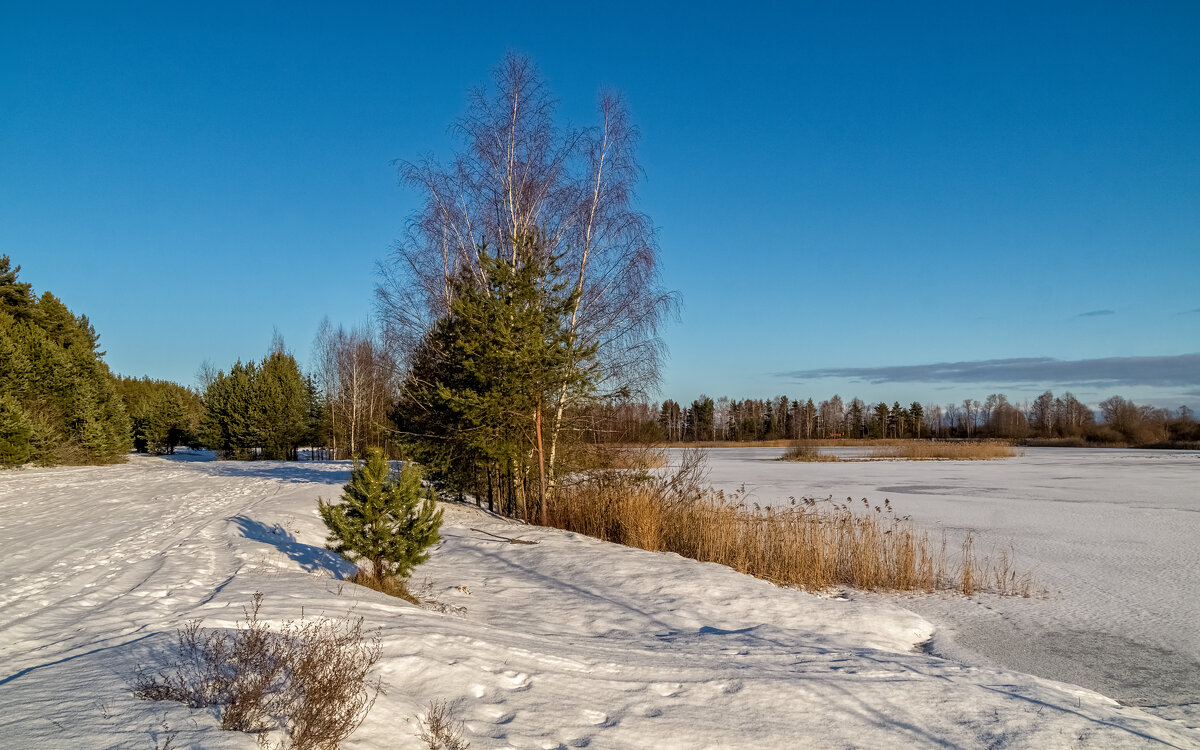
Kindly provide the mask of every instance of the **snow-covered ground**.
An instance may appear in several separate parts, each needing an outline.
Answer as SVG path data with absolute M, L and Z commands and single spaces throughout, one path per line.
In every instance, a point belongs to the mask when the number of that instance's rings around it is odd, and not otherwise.
M 1117 747 L 1200 747 L 1200 732 L 1083 689 L 1007 670 L 940 659 L 920 650 L 933 628 L 911 610 L 919 599 L 821 596 L 776 587 L 713 565 L 606 544 L 568 533 L 518 526 L 468 506 L 447 506 L 444 541 L 418 573 L 451 611 L 430 611 L 342 582 L 347 565 L 321 548 L 324 533 L 315 511 L 316 496 L 334 497 L 349 474 L 346 463 L 231 463 L 137 457 L 124 466 L 20 471 L 0 473 L 0 748 L 153 748 L 173 736 L 173 747 L 254 748 L 253 737 L 217 730 L 213 716 L 176 704 L 139 701 L 128 687 L 137 663 L 149 664 L 172 643 L 175 627 L 196 616 L 212 627 L 230 627 L 255 590 L 264 592 L 263 616 L 270 621 L 351 611 L 382 631 L 384 653 L 378 669 L 387 690 L 346 748 L 419 748 L 412 719 L 432 697 L 458 702 L 472 748 Z M 536 545 L 512 545 L 481 531 L 539 541 Z M 1047 582 L 1063 589 L 1072 581 L 1054 574 Z M 1114 540 L 1133 532 L 1114 528 Z
M 889 498 L 894 508 L 929 529 L 945 528 L 951 537 L 968 528 L 979 532 L 980 552 L 1012 547 L 1020 567 L 1031 571 L 1051 591 L 1048 599 L 943 596 L 889 597 L 934 622 L 933 651 L 958 659 L 1013 669 L 1080 685 L 1200 728 L 1200 452 L 1032 448 L 1019 457 L 994 461 L 884 461 L 825 463 L 776 462 L 782 448 L 709 450 L 710 483 L 734 490 L 744 482 L 750 500 L 766 505 L 805 495 L 867 498 L 875 505 Z M 825 449 L 849 454 L 854 449 Z

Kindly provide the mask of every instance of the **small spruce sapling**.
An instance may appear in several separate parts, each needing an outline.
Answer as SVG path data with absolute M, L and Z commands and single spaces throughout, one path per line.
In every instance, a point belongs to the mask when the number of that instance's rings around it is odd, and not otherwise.
M 356 563 L 363 559 L 371 563 L 370 575 L 381 588 L 391 581 L 404 582 L 415 567 L 428 559 L 427 549 L 440 540 L 439 530 L 443 513 L 437 507 L 431 490 L 422 491 L 420 468 L 408 462 L 398 478 L 389 477 L 389 465 L 379 450 L 372 450 L 365 464 L 356 463 L 349 482 L 343 488 L 342 504 L 328 503 L 318 497 L 318 510 L 330 533 L 327 539 L 329 548 Z

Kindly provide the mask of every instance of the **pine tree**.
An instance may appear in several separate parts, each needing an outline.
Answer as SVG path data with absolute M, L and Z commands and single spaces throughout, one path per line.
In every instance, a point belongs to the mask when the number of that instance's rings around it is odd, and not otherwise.
M 350 481 L 343 488 L 343 502 L 339 504 L 327 503 L 318 497 L 318 510 L 330 532 L 327 541 L 330 548 L 353 562 L 365 560 L 371 563 L 370 574 L 380 586 L 396 579 L 407 579 L 413 568 L 428 559 L 427 548 L 440 540 L 439 530 L 443 512 L 438 508 L 431 492 L 422 493 L 419 468 L 411 463 L 405 466 L 398 479 L 389 477 L 389 466 L 380 449 L 370 451 L 365 465 L 356 462 Z
M 47 465 L 58 463 L 107 463 L 121 460 L 131 445 L 129 421 L 115 388 L 114 379 L 98 350 L 98 335 L 85 316 L 72 314 L 62 302 L 47 291 L 36 299 L 29 284 L 16 281 L 20 266 L 14 268 L 7 256 L 0 256 L 0 395 L 12 399 L 8 413 L 9 427 L 24 435 L 15 414 L 21 412 L 30 431 L 28 460 Z
M 484 276 L 482 283 L 466 276 L 455 281 L 451 315 L 441 320 L 418 349 L 393 416 L 401 432 L 411 435 L 410 448 L 430 470 L 436 483 L 453 490 L 466 490 L 479 474 L 503 473 L 517 513 L 528 519 L 534 509 L 525 494 L 530 475 L 536 476 L 539 495 L 547 491 L 554 478 L 547 475 L 546 445 L 542 437 L 548 407 L 566 387 L 574 403 L 580 401 L 595 375 L 588 363 L 595 349 L 576 344 L 572 351 L 567 321 L 576 295 L 561 284 L 545 285 L 544 263 L 553 267 L 555 260 L 542 257 L 535 239 L 529 238 L 518 245 L 522 252 L 514 262 L 501 259 L 482 246 L 478 262 Z
M 17 401 L 9 396 L 0 396 L 0 466 L 9 467 L 19 466 L 29 460 L 32 452 L 32 426 Z

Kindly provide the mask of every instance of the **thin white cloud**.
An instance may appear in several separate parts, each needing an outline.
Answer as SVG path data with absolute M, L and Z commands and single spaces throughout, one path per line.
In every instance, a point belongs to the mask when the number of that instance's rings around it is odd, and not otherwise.
M 1019 358 L 868 368 L 830 368 L 784 372 L 779 376 L 798 382 L 833 378 L 875 384 L 913 382 L 932 383 L 983 383 L 1008 386 L 1046 385 L 1102 388 L 1118 386 L 1188 387 L 1200 388 L 1200 353 L 1182 355 L 1138 357 L 1117 357 L 1075 360 L 1061 360 L 1050 358 Z

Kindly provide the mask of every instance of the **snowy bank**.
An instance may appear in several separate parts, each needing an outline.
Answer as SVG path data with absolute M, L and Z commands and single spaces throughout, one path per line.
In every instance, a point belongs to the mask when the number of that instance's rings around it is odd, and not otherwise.
M 432 697 L 457 702 L 472 748 L 1011 747 L 1200 747 L 1200 733 L 1089 691 L 1023 674 L 944 660 L 921 651 L 933 631 L 928 621 L 883 597 L 823 597 L 777 587 L 711 564 L 610 545 L 569 533 L 515 525 L 469 506 L 447 506 L 443 542 L 417 574 L 416 584 L 427 578 L 444 611 L 422 609 L 343 582 L 346 564 L 321 548 L 325 533 L 315 513 L 316 496 L 335 497 L 350 473 L 347 463 L 233 463 L 138 457 L 125 466 L 22 471 L 0 474 L 0 666 L 0 746 L 19 748 L 153 747 L 173 736 L 174 747 L 254 748 L 253 737 L 218 731 L 214 716 L 176 704 L 139 701 L 128 689 L 135 667 L 158 659 L 180 624 L 199 616 L 208 627 L 231 627 L 255 590 L 265 594 L 262 616 L 275 620 L 351 611 L 382 631 L 384 653 L 378 669 L 387 690 L 346 748 L 420 748 L 413 720 Z M 536 545 L 510 544 L 488 533 L 537 541 Z

